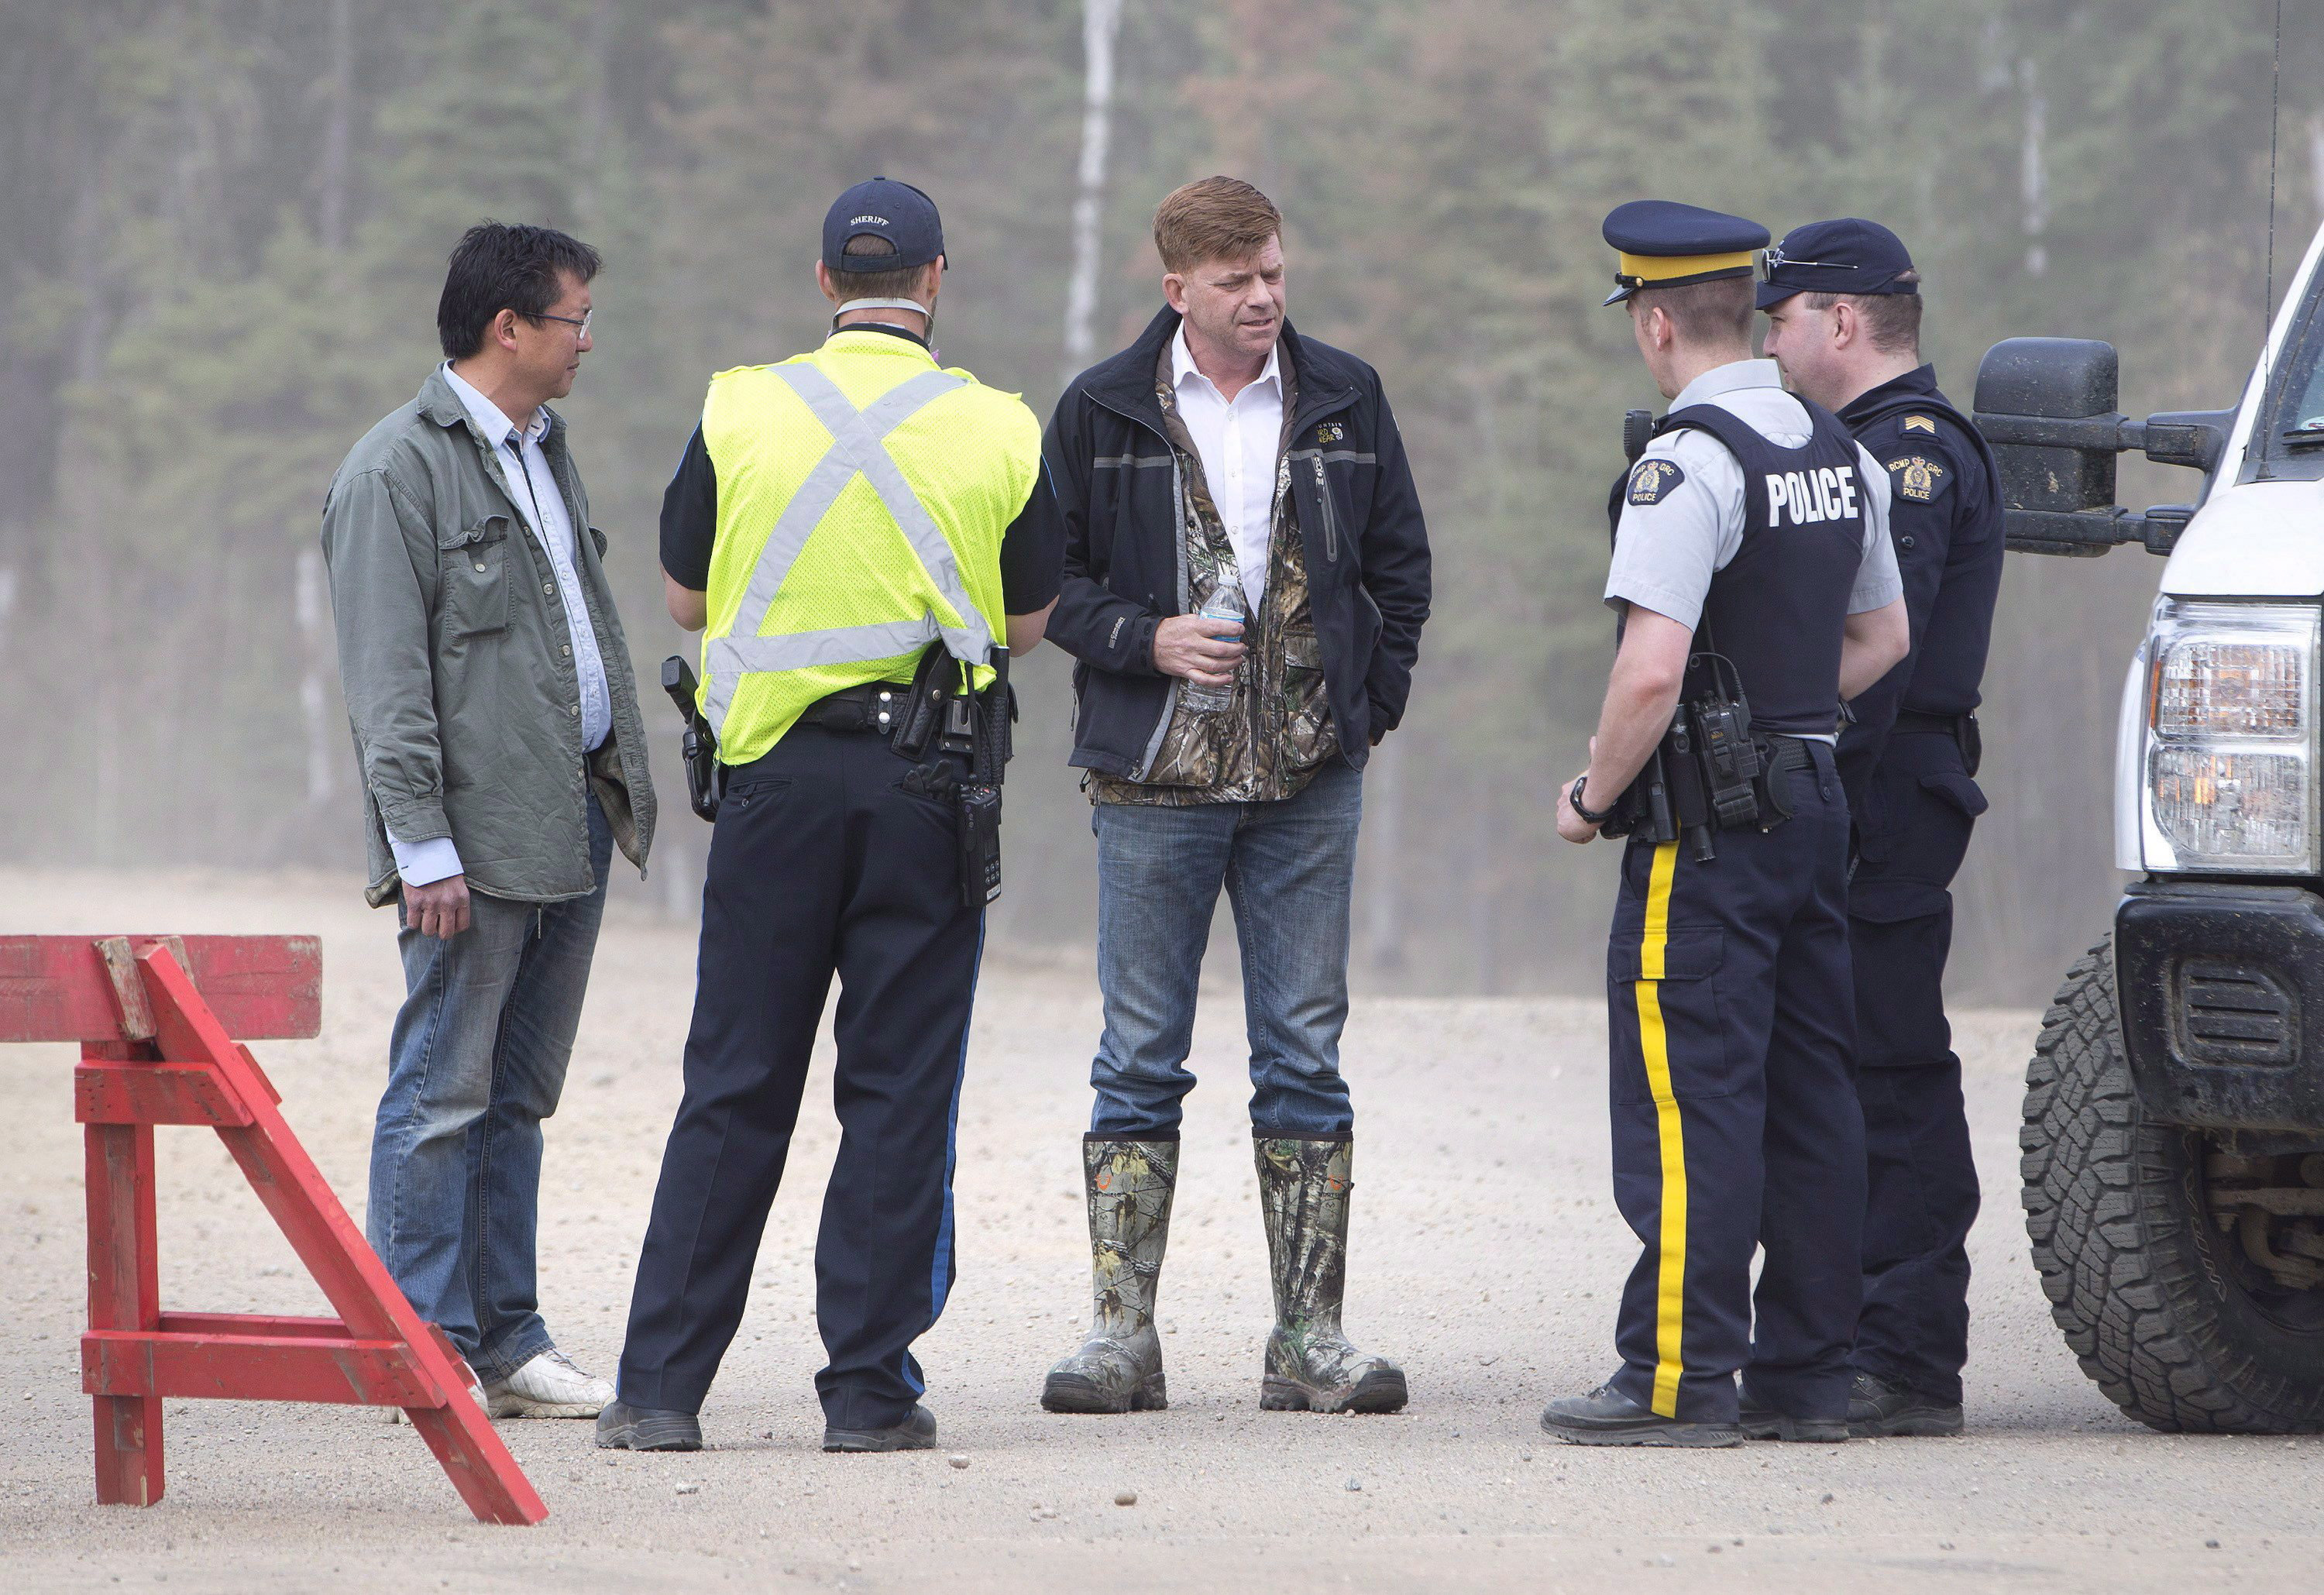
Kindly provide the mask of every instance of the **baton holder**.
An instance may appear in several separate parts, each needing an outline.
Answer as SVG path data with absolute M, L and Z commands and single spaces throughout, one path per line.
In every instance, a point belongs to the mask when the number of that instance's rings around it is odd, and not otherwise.
M 468 1392 L 472 1375 L 439 1327 L 420 1321 L 288 1126 L 277 1093 L 240 1037 L 314 1037 L 320 1030 L 320 949 L 312 936 L 0 936 L 0 1042 L 80 1042 L 74 1115 L 85 1127 L 89 1329 L 81 1341 L 84 1390 L 93 1398 L 97 1495 L 100 1503 L 151 1507 L 163 1496 L 162 1400 L 191 1397 L 401 1406 L 476 1518 L 489 1523 L 533 1525 L 548 1516 L 543 1503 Z M 154 1126 L 203 1125 L 216 1131 L 337 1315 L 325 1318 L 166 1312 L 158 1300 Z

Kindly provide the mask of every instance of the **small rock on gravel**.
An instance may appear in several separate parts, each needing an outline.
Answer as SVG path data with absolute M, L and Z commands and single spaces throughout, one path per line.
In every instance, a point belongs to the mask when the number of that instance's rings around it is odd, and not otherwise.
M 1360 1480 L 1351 1477 L 1346 1481 L 1345 1489 L 1350 1492 L 1360 1492 L 1362 1489 Z
M 679 1496 L 692 1496 L 700 1493 L 701 1488 L 700 1482 L 678 1482 L 673 1487 L 674 1494 Z
M 950 1466 L 957 1471 L 966 1469 L 970 1464 L 970 1457 L 962 1453 L 952 1453 L 947 1460 Z
M 1126 1489 L 1116 1491 L 1113 1497 L 1114 1504 L 1120 1507 L 1130 1507 L 1136 1504 L 1138 1498 L 1135 1490 Z

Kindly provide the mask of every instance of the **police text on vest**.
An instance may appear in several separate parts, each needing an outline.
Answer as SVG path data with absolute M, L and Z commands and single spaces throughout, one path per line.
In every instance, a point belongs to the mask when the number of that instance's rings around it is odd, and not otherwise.
M 1768 497 L 1768 523 L 1772 527 L 1784 525 L 1786 514 L 1792 524 L 1800 525 L 1858 516 L 1857 471 L 1851 466 L 1766 475 Z

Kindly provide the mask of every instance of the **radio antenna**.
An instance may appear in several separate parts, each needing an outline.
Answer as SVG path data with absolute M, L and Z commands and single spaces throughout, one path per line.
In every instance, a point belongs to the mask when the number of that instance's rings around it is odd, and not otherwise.
M 2280 110 L 2281 49 L 2282 20 L 2282 0 L 2276 0 L 2272 63 L 2270 161 L 2263 337 L 2263 358 L 2266 359 L 2274 309 L 2273 296 L 2273 268 L 2275 235 Z

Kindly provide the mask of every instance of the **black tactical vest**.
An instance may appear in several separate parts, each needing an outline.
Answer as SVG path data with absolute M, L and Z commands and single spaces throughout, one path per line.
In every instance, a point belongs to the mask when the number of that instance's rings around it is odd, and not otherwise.
M 1738 461 L 1745 480 L 1743 535 L 1732 560 L 1713 575 L 1695 636 L 1695 650 L 1719 652 L 1733 663 L 1749 703 L 1751 727 L 1762 733 L 1831 735 L 1837 730 L 1841 632 L 1864 554 L 1866 491 L 1857 447 L 1849 429 L 1830 412 L 1803 401 L 1812 428 L 1808 442 L 1796 449 L 1778 447 L 1730 410 L 1707 402 L 1668 414 L 1656 426 L 1656 436 L 1690 426 L 1719 439 Z

